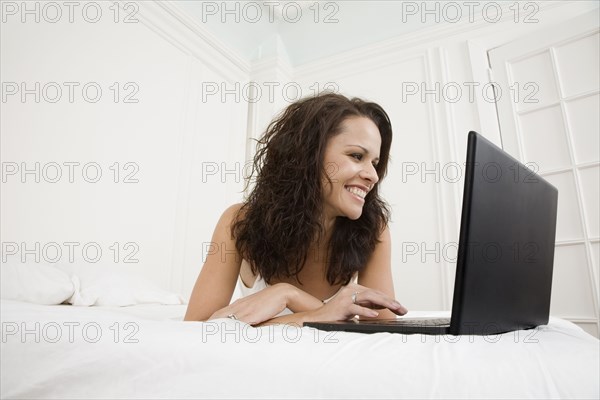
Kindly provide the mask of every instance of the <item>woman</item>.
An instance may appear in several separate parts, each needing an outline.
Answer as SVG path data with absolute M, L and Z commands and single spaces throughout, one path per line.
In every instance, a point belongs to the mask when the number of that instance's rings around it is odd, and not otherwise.
M 229 207 L 222 215 L 215 229 L 212 240 L 222 251 L 208 256 L 193 289 L 185 320 L 204 320 L 229 317 L 255 325 L 343 320 L 358 316 L 362 318 L 393 318 L 408 311 L 395 300 L 391 269 L 391 239 L 387 225 L 389 212 L 384 201 L 379 198 L 377 183 L 386 173 L 392 137 L 391 125 L 387 114 L 379 105 L 358 99 L 350 100 L 339 94 L 326 93 L 291 104 L 269 127 L 259 142 L 252 173 L 256 178 L 255 186 L 246 202 Z M 229 304 L 239 276 L 241 289 L 251 294 Z

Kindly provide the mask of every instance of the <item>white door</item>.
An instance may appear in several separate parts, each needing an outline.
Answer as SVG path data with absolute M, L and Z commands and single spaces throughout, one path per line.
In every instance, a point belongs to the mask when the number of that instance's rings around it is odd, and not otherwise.
M 599 246 L 599 172 L 600 168 L 599 93 L 599 29 L 598 10 L 561 24 L 554 29 L 546 30 L 488 51 L 493 79 L 504 92 L 498 99 L 497 107 L 502 141 L 506 151 L 529 166 L 559 189 L 559 197 L 551 314 L 574 322 L 598 338 L 599 328 L 598 312 Z

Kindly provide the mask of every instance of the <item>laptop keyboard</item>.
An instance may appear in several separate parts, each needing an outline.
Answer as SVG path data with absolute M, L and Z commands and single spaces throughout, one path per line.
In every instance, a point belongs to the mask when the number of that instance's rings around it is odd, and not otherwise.
M 370 324 L 393 325 L 426 326 L 450 326 L 450 318 L 423 318 L 421 319 L 392 319 L 370 320 L 367 322 Z

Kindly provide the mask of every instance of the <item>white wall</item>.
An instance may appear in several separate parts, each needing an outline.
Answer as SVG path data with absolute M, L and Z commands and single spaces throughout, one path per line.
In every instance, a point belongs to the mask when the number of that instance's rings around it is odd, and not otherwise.
M 7 22 L 2 24 L 2 76 L 3 86 L 1 155 L 5 177 L 2 187 L 2 239 L 6 261 L 19 261 L 23 255 L 27 261 L 54 261 L 56 247 L 63 252 L 57 263 L 71 263 L 68 253 L 70 246 L 74 247 L 74 264 L 91 264 L 137 270 L 163 287 L 184 291 L 201 265 L 200 242 L 210 240 L 211 229 L 226 204 L 241 200 L 241 179 L 222 184 L 219 175 L 202 176 L 203 169 L 243 161 L 247 109 L 245 104 L 201 99 L 202 82 L 227 80 L 235 83 L 248 77 L 247 67 L 234 58 L 228 58 L 185 27 L 158 5 L 141 1 L 135 23 L 114 23 L 111 3 L 101 1 L 103 17 L 96 23 L 87 23 L 77 12 L 72 24 L 65 18 L 55 23 L 7 16 Z M 31 90 L 40 81 L 39 100 L 29 93 L 23 100 L 19 94 L 9 95 L 14 81 L 19 89 L 22 82 Z M 81 88 L 88 83 L 100 87 L 103 93 L 96 103 L 82 97 Z M 22 175 L 23 166 L 33 170 L 38 162 L 40 172 L 39 183 L 33 174 Z M 68 87 L 62 82 L 75 82 L 73 101 L 69 102 Z M 56 96 L 51 81 L 63 89 L 62 97 L 53 103 Z M 75 162 L 73 182 L 69 182 L 67 165 Z M 134 103 L 124 103 L 125 95 L 135 91 Z M 82 177 L 82 165 L 98 165 Z M 54 184 L 56 166 L 60 167 L 63 176 Z M 96 168 L 103 174 L 97 183 L 86 182 L 95 179 Z M 84 245 L 91 245 L 87 259 L 81 254 Z M 114 162 L 119 162 L 120 176 L 115 180 Z M 182 267 L 184 263 L 191 270 L 184 281 Z M 121 90 L 115 104 L 115 81 Z M 101 248 L 102 256 L 96 259 L 94 248 Z M 18 251 L 13 256 L 12 243 L 17 243 Z M 24 249 L 34 249 L 34 254 L 24 254 Z M 9 174 L 15 165 L 19 168 L 14 175 Z M 118 242 L 119 254 L 113 245 Z
M 75 182 L 36 183 L 30 174 L 22 184 L 20 174 L 7 176 L 2 191 L 2 242 L 26 242 L 29 249 L 36 242 L 98 242 L 104 252 L 103 263 L 113 263 L 111 244 L 132 242 L 139 247 L 137 264 L 125 264 L 122 250 L 118 266 L 136 269 L 162 286 L 189 295 L 216 222 L 223 209 L 242 198 L 244 164 L 251 159 L 253 146 L 246 138 L 257 137 L 276 113 L 288 104 L 298 84 L 305 95 L 328 85 L 347 95 L 368 98 L 381 103 L 391 116 L 395 134 L 390 171 L 382 190 L 393 209 L 392 231 L 394 280 L 398 298 L 411 309 L 450 309 L 454 274 L 454 253 L 451 246 L 458 238 L 462 183 L 446 165 L 464 162 L 467 131 L 478 130 L 498 144 L 499 136 L 494 105 L 483 100 L 480 92 L 471 102 L 465 95 L 458 102 L 423 100 L 418 96 L 402 97 L 407 81 L 433 88 L 436 83 L 488 82 L 486 51 L 589 10 L 589 3 L 544 4 L 534 24 L 516 23 L 509 18 L 494 24 L 482 20 L 434 27 L 338 54 L 292 68 L 287 62 L 289 49 L 275 36 L 268 44 L 270 57 L 251 62 L 233 51 L 178 8 L 168 3 L 139 2 L 138 24 L 113 23 L 109 3 L 103 3 L 105 17 L 98 23 L 22 23 L 17 17 L 2 24 L 2 81 L 19 83 L 48 82 L 98 82 L 104 93 L 100 102 L 91 104 L 76 96 L 75 102 L 35 103 L 28 94 L 24 103 L 17 94 L 2 102 L 2 163 L 32 163 L 96 162 L 102 167 L 103 179 L 94 185 L 76 176 Z M 249 103 L 232 95 L 209 95 L 207 88 L 243 86 L 253 80 L 265 91 L 264 81 L 291 84 L 288 92 L 277 89 L 272 100 L 264 92 L 259 101 Z M 134 83 L 139 90 L 135 95 L 139 103 L 112 102 L 111 83 Z M 112 163 L 136 163 L 138 183 L 113 183 Z M 405 173 L 416 166 L 416 175 Z

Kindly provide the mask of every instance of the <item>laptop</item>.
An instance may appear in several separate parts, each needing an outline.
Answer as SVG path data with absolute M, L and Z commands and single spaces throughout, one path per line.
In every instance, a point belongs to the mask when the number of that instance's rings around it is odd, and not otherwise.
M 476 132 L 470 131 L 468 136 L 465 180 L 451 319 L 415 319 L 401 317 L 391 320 L 353 320 L 326 322 L 308 322 L 303 325 L 329 331 L 344 331 L 368 333 L 385 332 L 411 334 L 489 335 L 530 328 L 548 323 L 550 306 L 557 212 L 558 190 L 541 177 Z

